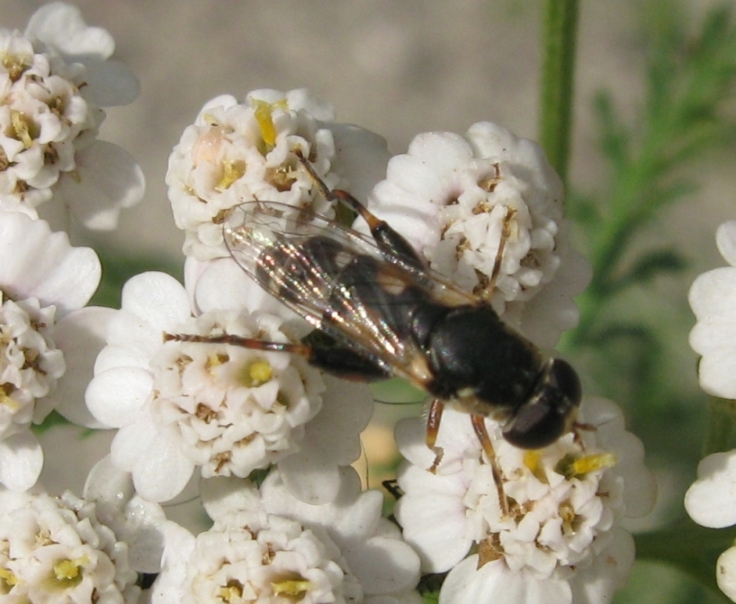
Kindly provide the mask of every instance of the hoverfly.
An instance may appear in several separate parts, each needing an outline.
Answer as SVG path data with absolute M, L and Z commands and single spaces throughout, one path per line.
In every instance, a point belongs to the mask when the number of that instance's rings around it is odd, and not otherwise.
M 483 420 L 487 416 L 504 419 L 502 434 L 509 443 L 524 449 L 544 448 L 572 429 L 581 398 L 581 384 L 573 367 L 562 359 L 545 357 L 532 343 L 503 322 L 487 301 L 461 290 L 429 270 L 409 242 L 346 191 L 328 189 L 305 158 L 296 154 L 325 199 L 342 202 L 368 223 L 370 237 L 309 212 L 275 202 L 251 201 L 237 207 L 224 225 L 225 240 L 233 258 L 248 275 L 316 328 L 300 343 L 275 343 L 228 335 L 210 337 L 167 334 L 166 339 L 239 345 L 254 349 L 287 352 L 303 356 L 310 364 L 339 377 L 368 381 L 402 376 L 431 395 L 426 442 L 435 453 L 433 472 L 441 461 L 442 450 L 435 446 L 443 407 L 446 403 L 470 414 L 473 427 L 494 469 L 497 487 L 501 482 L 492 445 Z

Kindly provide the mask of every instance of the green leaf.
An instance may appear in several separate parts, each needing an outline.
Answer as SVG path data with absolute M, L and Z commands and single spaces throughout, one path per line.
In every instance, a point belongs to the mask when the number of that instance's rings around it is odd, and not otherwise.
M 151 256 L 139 256 L 126 254 L 118 250 L 101 249 L 97 252 L 103 267 L 101 284 L 89 304 L 116 308 L 120 307 L 120 297 L 123 286 L 132 276 L 148 271 L 161 271 L 174 276 L 181 281 L 183 271 L 181 265 L 167 258 Z

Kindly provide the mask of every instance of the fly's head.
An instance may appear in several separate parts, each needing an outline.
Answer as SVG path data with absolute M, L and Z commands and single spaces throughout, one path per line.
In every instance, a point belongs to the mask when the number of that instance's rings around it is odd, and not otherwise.
M 582 396 L 582 388 L 578 375 L 570 364 L 561 359 L 553 358 L 546 362 L 530 395 L 514 412 L 503 427 L 503 437 L 510 443 L 522 449 L 536 449 L 546 447 L 571 430 L 575 421 Z

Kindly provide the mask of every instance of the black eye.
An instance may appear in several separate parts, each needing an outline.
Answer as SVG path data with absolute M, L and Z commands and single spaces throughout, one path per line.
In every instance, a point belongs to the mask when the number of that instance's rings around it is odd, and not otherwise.
M 551 379 L 557 387 L 560 393 L 564 395 L 569 402 L 576 407 L 579 406 L 582 396 L 582 388 L 579 377 L 573 367 L 568 363 L 561 359 L 553 359 L 549 369 Z
M 542 448 L 551 444 L 571 428 L 582 394 L 582 388 L 577 374 L 568 363 L 560 359 L 553 359 L 545 367 L 529 399 L 520 406 L 504 426 L 503 435 L 506 440 L 519 448 L 530 449 Z

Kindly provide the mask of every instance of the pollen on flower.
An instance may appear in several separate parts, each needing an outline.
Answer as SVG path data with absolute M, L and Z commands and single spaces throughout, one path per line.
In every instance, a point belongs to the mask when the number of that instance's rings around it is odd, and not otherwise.
M 293 169 L 287 166 L 280 166 L 275 168 L 267 168 L 265 177 L 266 181 L 272 184 L 277 191 L 284 192 L 290 190 L 293 185 L 297 182 L 296 173 Z
M 230 580 L 228 584 L 220 588 L 217 593 L 217 598 L 221 600 L 226 604 L 236 604 L 240 602 L 243 594 L 243 584 L 236 580 Z
M 225 190 L 227 189 L 244 175 L 246 169 L 245 162 L 241 160 L 227 160 L 222 163 L 223 173 L 222 178 L 217 186 L 217 190 Z
M 617 461 L 616 455 L 609 452 L 582 456 L 573 463 L 573 470 L 577 476 L 581 476 L 591 472 L 611 467 L 615 465 Z
M 273 373 L 271 365 L 266 361 L 256 361 L 251 363 L 247 366 L 244 378 L 244 384 L 248 387 L 257 387 L 262 385 L 271 380 Z
M 33 138 L 31 135 L 31 124 L 30 124 L 27 116 L 23 113 L 19 111 L 11 111 L 10 113 L 13 130 L 14 138 L 22 142 L 26 149 L 30 148 L 33 144 Z
M 286 578 L 271 582 L 271 587 L 275 596 L 281 596 L 298 601 L 304 598 L 307 592 L 314 588 L 314 584 L 297 575 L 294 577 Z
M 15 413 L 20 409 L 21 405 L 9 395 L 8 390 L 13 390 L 14 388 L 9 384 L 2 384 L 0 387 L 0 404 L 8 409 L 11 413 Z
M 274 109 L 279 109 L 288 110 L 288 104 L 285 99 L 272 104 L 259 99 L 252 99 L 251 101 L 254 107 L 256 121 L 260 127 L 262 139 L 266 146 L 264 155 L 273 148 L 276 142 L 276 129 L 273 120 L 273 113 Z
M 22 56 L 8 53 L 2 53 L 0 63 L 7 70 L 10 81 L 14 82 L 18 81 L 26 70 L 31 66 L 31 62 Z
M 84 555 L 74 560 L 68 559 L 62 560 L 56 563 L 53 567 L 53 572 L 56 579 L 65 588 L 73 586 L 81 582 L 83 577 L 82 574 L 82 567 L 90 562 L 88 555 Z
M 11 570 L 4 567 L 0 567 L 0 594 L 6 595 L 12 588 L 20 582 L 20 579 Z
M 541 451 L 537 450 L 526 450 L 524 454 L 523 464 L 540 483 L 544 484 L 548 484 L 548 477 Z

